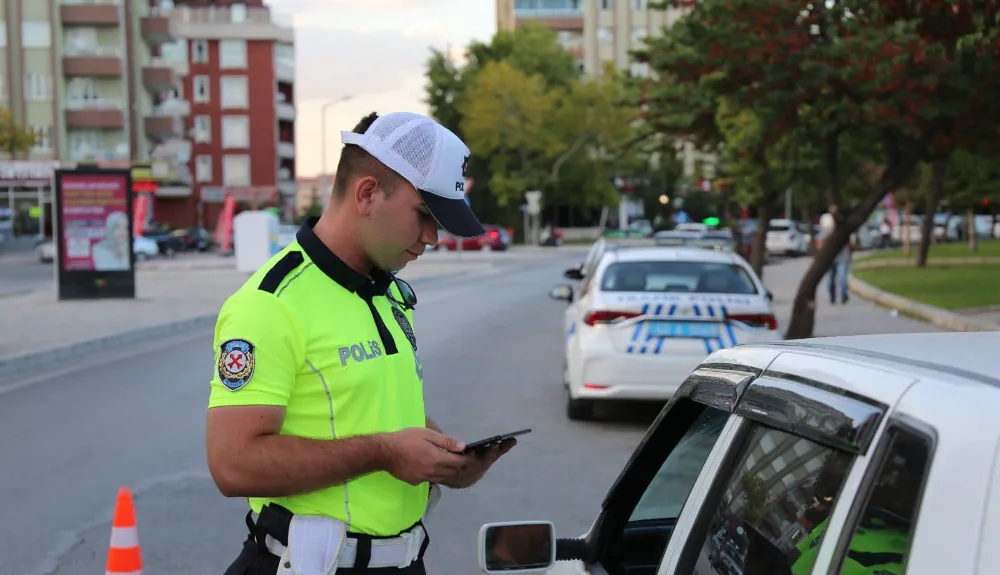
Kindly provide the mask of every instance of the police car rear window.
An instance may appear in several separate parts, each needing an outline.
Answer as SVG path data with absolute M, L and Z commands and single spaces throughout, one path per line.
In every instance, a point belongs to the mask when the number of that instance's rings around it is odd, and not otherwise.
M 601 290 L 608 292 L 664 292 L 687 293 L 718 293 L 751 295 L 759 293 L 749 274 L 740 266 L 733 264 L 702 262 L 668 261 L 638 261 L 634 262 L 617 262 L 608 266 L 601 279 Z

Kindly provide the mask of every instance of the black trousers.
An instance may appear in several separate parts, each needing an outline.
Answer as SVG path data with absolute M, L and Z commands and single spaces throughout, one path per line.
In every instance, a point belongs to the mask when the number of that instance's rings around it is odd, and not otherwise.
M 226 571 L 224 575 L 276 575 L 279 565 L 279 557 L 272 554 L 266 550 L 262 551 L 252 536 L 244 544 L 242 552 Z M 426 575 L 422 557 L 407 567 L 402 569 L 394 567 L 357 569 L 353 568 L 338 568 L 335 575 Z

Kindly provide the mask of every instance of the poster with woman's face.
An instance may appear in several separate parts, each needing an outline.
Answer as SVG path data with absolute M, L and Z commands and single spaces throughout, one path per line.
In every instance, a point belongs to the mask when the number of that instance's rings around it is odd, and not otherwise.
M 129 219 L 127 212 L 127 180 L 123 175 L 64 174 L 62 178 L 62 196 L 60 217 L 63 229 L 64 270 L 83 271 L 126 271 L 130 269 L 132 242 Z

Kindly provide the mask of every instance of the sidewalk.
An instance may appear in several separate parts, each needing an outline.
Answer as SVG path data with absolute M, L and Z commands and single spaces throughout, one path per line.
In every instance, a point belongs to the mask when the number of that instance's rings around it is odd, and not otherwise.
M 830 304 L 826 276 L 817 288 L 814 337 L 869 334 L 931 332 L 943 331 L 931 325 L 893 312 L 858 297 L 852 297 L 846 305 Z M 793 301 L 801 279 L 811 263 L 811 256 L 791 259 L 780 259 L 764 268 L 763 281 L 774 294 L 774 306 L 781 330 L 786 330 L 790 320 Z
M 231 258 L 212 256 L 196 256 L 137 267 L 137 297 L 133 300 L 92 300 L 58 301 L 53 287 L 28 294 L 0 298 L 0 376 L 29 369 L 35 365 L 63 360 L 113 345 L 161 336 L 197 326 L 211 326 L 224 300 L 244 283 L 250 275 L 236 270 Z M 495 266 L 492 262 L 436 261 L 429 258 L 412 263 L 399 274 L 406 280 L 457 274 L 486 273 Z

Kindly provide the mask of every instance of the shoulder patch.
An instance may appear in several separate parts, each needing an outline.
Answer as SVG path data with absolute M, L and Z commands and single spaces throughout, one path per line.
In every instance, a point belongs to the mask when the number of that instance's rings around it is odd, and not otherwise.
M 221 343 L 217 369 L 220 380 L 225 387 L 231 391 L 237 391 L 248 383 L 253 375 L 255 364 L 254 345 L 245 339 L 231 339 Z
M 304 258 L 301 252 L 297 251 L 291 251 L 286 254 L 271 267 L 265 275 L 258 287 L 259 290 L 265 291 L 274 294 L 278 289 L 282 281 L 296 268 L 303 263 Z

